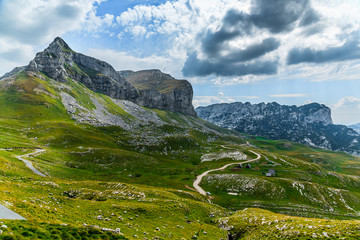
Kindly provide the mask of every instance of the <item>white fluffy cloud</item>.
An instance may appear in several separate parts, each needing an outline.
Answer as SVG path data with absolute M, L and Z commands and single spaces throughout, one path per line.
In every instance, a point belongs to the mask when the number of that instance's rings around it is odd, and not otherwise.
M 243 13 L 250 13 L 252 1 L 248 0 L 243 1 L 233 0 L 177 0 L 156 6 L 146 5 L 138 5 L 122 13 L 116 17 L 117 23 L 125 28 L 124 31 L 132 33 L 136 37 L 142 36 L 146 37 L 154 35 L 167 35 L 172 47 L 163 50 L 169 56 L 177 59 L 178 65 L 184 65 L 189 53 L 197 52 L 199 59 L 206 59 L 201 48 L 201 39 L 209 32 L 218 31 L 221 27 L 223 18 L 229 10 L 234 9 Z M 347 0 L 343 1 L 331 0 L 312 0 L 311 5 L 319 15 L 319 22 L 288 32 L 277 34 L 276 38 L 282 45 L 274 51 L 263 56 L 264 60 L 278 61 L 278 76 L 282 78 L 309 77 L 314 81 L 322 81 L 334 79 L 353 79 L 357 77 L 359 61 L 340 63 L 341 67 L 334 67 L 334 64 L 302 64 L 294 66 L 287 66 L 287 57 L 290 50 L 294 48 L 303 48 L 310 47 L 317 51 L 333 47 L 338 47 L 344 44 L 348 35 L 360 30 L 360 20 L 358 16 L 360 6 L 357 0 Z M 255 36 L 243 35 L 228 42 L 227 49 L 241 51 L 255 42 L 259 42 L 274 35 L 265 31 L 258 31 Z M 216 84 L 247 84 L 267 78 L 263 76 L 255 76 L 250 74 L 240 77 L 225 77 L 216 79 Z
M 146 69 L 159 69 L 164 72 L 170 72 L 175 69 L 171 69 L 173 63 L 168 58 L 160 57 L 155 55 L 147 57 L 141 58 L 132 56 L 125 52 L 118 52 L 113 50 L 105 49 L 90 49 L 86 54 L 103 60 L 109 63 L 117 70 L 134 70 L 134 71 Z
M 0 5 L 0 60 L 2 63 L 0 67 L 0 75 L 10 70 L 14 67 L 27 64 L 35 55 L 36 48 L 53 40 L 56 36 L 60 36 L 68 32 L 77 30 L 82 31 L 95 31 L 103 26 L 113 24 L 114 16 L 108 14 L 101 18 L 96 15 L 96 6 L 93 4 L 102 2 L 104 0 L 1 0 Z
M 341 99 L 335 104 L 333 105 L 333 109 L 335 109 L 336 110 L 345 106 L 353 105 L 357 106 L 358 109 L 360 109 L 360 98 L 351 96 L 349 96 Z
M 350 124 L 359 123 L 360 115 L 360 97 L 349 96 L 347 97 L 341 98 L 339 101 L 331 106 L 333 118 L 334 122 L 337 123 Z
M 93 11 L 95 0 L 6 0 L 1 1 L 0 10 L 0 37 L 14 41 L 21 42 L 26 44 L 43 43 L 51 41 L 56 36 L 61 35 L 68 31 L 77 30 L 81 29 L 82 25 L 86 20 L 89 12 Z

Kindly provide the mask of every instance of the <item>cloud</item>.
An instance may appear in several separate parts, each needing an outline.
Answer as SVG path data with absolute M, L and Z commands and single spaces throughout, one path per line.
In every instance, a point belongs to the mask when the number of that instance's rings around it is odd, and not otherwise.
M 219 76 L 234 76 L 257 75 L 262 75 L 275 74 L 277 71 L 278 61 L 257 61 L 250 63 L 241 63 L 233 62 L 235 63 L 217 61 L 213 62 L 205 59 L 203 60 L 199 59 L 196 54 L 190 54 L 187 59 L 182 70 L 185 77 L 190 76 L 207 76 L 213 74 Z
M 105 26 L 110 26 L 114 20 L 114 16 L 110 14 L 106 14 L 101 17 L 96 15 L 97 6 L 104 0 L 0 0 L 0 59 L 1 63 L 0 70 L 0 75 L 8 71 L 17 66 L 21 66 L 27 64 L 35 55 L 36 50 L 52 41 L 56 37 L 72 31 L 87 32 L 94 34 L 99 31 L 103 31 Z
M 301 20 L 301 25 L 309 25 L 317 21 L 318 19 L 314 10 L 310 6 L 309 0 L 289 0 L 285 1 L 281 0 L 256 0 L 252 10 L 253 14 L 249 18 L 252 24 L 256 25 L 259 28 L 264 28 L 273 33 L 288 32 L 292 30 L 296 27 L 298 21 Z
M 331 111 L 332 109 L 332 116 L 335 123 L 340 123 L 349 125 L 352 124 L 359 123 L 360 121 L 360 97 L 348 96 L 342 98 L 332 105 L 330 105 Z
M 97 8 L 93 8 L 88 14 L 85 22 L 83 25 L 83 30 L 85 30 L 87 32 L 96 32 L 104 30 L 106 27 L 110 27 L 113 24 L 114 20 L 114 15 L 110 14 L 106 14 L 103 16 L 97 16 L 96 9 Z
M 341 98 L 337 103 L 332 106 L 334 110 L 335 109 L 336 110 L 342 107 L 352 105 L 356 105 L 359 110 L 360 108 L 360 98 L 351 96 L 346 97 L 342 98 Z
M 0 76 L 3 73 L 11 71 L 14 67 L 27 65 L 30 59 L 34 57 L 33 47 L 25 45 L 17 43 L 18 42 L 11 42 L 4 40 L 0 38 L 0 62 L 1 60 L 0 69 Z
M 253 59 L 258 58 L 272 51 L 276 50 L 280 46 L 280 42 L 274 38 L 267 38 L 263 40 L 259 43 L 253 43 L 244 49 L 232 51 L 228 54 L 226 56 L 222 57 L 219 53 L 221 49 L 219 44 L 214 43 L 214 39 L 209 39 L 205 38 L 203 42 L 203 51 L 209 56 L 222 58 L 219 61 L 223 62 L 225 61 L 229 63 L 237 62 L 241 62 L 248 61 Z M 220 39 L 216 38 L 216 39 L 217 42 Z
M 278 60 L 264 60 L 264 57 L 278 49 L 281 45 L 280 41 L 276 39 L 275 34 L 290 32 L 297 26 L 307 26 L 319 21 L 319 17 L 315 10 L 311 8 L 309 0 L 291 0 L 287 1 L 277 0 L 270 1 L 266 0 L 254 0 L 249 14 L 235 9 L 230 9 L 223 18 L 221 27 L 215 30 L 209 29 L 204 36 L 199 35 L 201 42 L 201 51 L 197 51 L 189 55 L 182 71 L 185 76 L 206 76 L 212 74 L 219 76 L 271 75 L 277 73 Z M 276 58 L 276 53 L 273 53 L 272 59 Z M 197 57 L 203 55 L 202 60 Z
M 146 28 L 142 26 L 135 26 L 129 29 L 129 31 L 136 37 L 143 37 L 147 32 Z
M 280 44 L 280 42 L 274 38 L 268 38 L 263 40 L 260 44 L 255 43 L 249 46 L 246 49 L 233 52 L 230 53 L 226 56 L 219 61 L 224 61 L 228 63 L 241 62 L 252 60 L 260 57 L 279 48 Z
M 201 106 L 206 106 L 218 103 L 229 103 L 239 101 L 239 102 L 243 101 L 260 99 L 262 97 L 256 96 L 230 96 L 219 95 L 215 96 L 195 96 L 193 102 L 193 104 L 195 108 Z
M 272 94 L 274 95 L 269 95 L 269 97 L 278 98 L 293 98 L 304 97 L 307 95 L 305 94 Z
M 287 64 L 291 65 L 305 62 L 312 63 L 318 63 L 333 62 L 338 61 L 336 62 L 351 60 L 360 58 L 360 50 L 359 41 L 351 39 L 345 42 L 342 46 L 337 47 L 333 47 L 323 50 L 315 50 L 311 48 L 306 48 L 302 49 L 296 48 L 291 49 L 287 58 Z
M 89 12 L 93 11 L 95 0 L 61 0 L 36 0 L 32 1 L 28 0 L 5 0 L 1 1 L 0 10 L 0 36 L 10 40 L 27 44 L 33 44 L 44 43 L 50 41 L 56 36 L 60 36 L 66 32 L 81 29 L 82 25 L 86 20 Z
M 299 25 L 302 26 L 307 26 L 319 21 L 320 19 L 320 17 L 318 13 L 313 9 L 309 8 L 310 9 L 307 9 Z
M 96 58 L 106 61 L 110 64 L 117 70 L 132 70 L 136 71 L 146 69 L 159 69 L 164 72 L 168 72 L 174 69 L 168 69 L 172 62 L 167 58 L 161 57 L 155 55 L 141 58 L 130 55 L 129 53 L 116 51 L 107 49 L 90 49 L 87 54 Z

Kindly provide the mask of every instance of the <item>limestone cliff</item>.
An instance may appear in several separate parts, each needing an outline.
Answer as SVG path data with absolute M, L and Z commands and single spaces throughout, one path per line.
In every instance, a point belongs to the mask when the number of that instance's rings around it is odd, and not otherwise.
M 24 70 L 44 74 L 53 79 L 60 82 L 65 82 L 69 79 L 75 80 L 83 84 L 88 88 L 93 91 L 102 93 L 116 99 L 127 100 L 146 107 L 177 112 L 189 115 L 196 116 L 196 113 L 192 105 L 193 90 L 191 84 L 185 80 L 177 80 L 172 77 L 157 70 L 151 70 L 136 72 L 128 71 L 118 72 L 109 64 L 103 61 L 73 51 L 63 39 L 57 37 L 44 51 L 37 53 L 36 57 L 30 62 L 28 66 L 16 68 L 2 77 L 3 78 L 14 75 Z
M 167 74 L 163 73 L 159 70 L 144 70 L 139 72 L 127 71 L 120 71 L 119 74 L 136 87 L 140 94 L 136 101 L 139 104 L 147 107 L 173 111 L 174 112 L 178 112 L 189 115 L 196 116 L 196 113 L 192 105 L 193 91 L 191 84 L 185 80 L 178 80 Z
M 254 135 L 263 136 L 272 139 L 285 139 L 313 146 L 339 151 L 344 151 L 356 155 L 360 155 L 360 135 L 352 129 L 345 126 L 333 124 L 331 117 L 331 111 L 327 106 L 316 103 L 309 104 L 299 107 L 282 105 L 274 102 L 270 103 L 252 104 L 246 103 L 216 104 L 205 107 L 200 107 L 196 109 L 198 116 L 214 124 L 227 128 Z

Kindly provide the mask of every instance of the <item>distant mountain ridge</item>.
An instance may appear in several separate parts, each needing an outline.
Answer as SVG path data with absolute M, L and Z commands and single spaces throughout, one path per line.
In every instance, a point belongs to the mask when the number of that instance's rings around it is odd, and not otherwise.
M 343 151 L 355 155 L 360 155 L 360 134 L 354 130 L 345 126 L 333 124 L 331 117 L 331 110 L 327 106 L 317 103 L 313 103 L 298 107 L 292 106 L 281 105 L 275 102 L 264 104 L 266 103 L 254 104 L 237 102 L 229 104 L 216 104 L 205 107 L 198 107 L 196 110 L 199 117 L 219 126 L 254 135 L 263 136 L 272 139 L 287 139 L 296 142 L 337 151 Z
M 72 79 L 83 84 L 88 88 L 93 91 L 102 93 L 116 99 L 127 100 L 143 106 L 148 107 L 182 113 L 189 115 L 196 116 L 196 113 L 192 105 L 193 91 L 191 84 L 185 80 L 177 80 L 169 75 L 162 73 L 158 70 L 143 71 L 148 74 L 143 75 L 136 73 L 132 73 L 139 76 L 135 85 L 131 84 L 121 73 L 116 71 L 111 65 L 103 61 L 73 51 L 63 39 L 57 37 L 44 51 L 37 53 L 35 58 L 26 66 L 16 68 L 2 77 L 0 79 L 6 78 L 16 74 L 24 70 L 29 72 L 42 73 L 55 80 L 61 82 L 66 82 L 68 78 Z M 167 86 L 167 92 L 161 91 L 139 89 L 135 86 L 150 85 L 145 82 L 157 79 L 157 76 L 163 76 L 161 79 L 163 84 Z

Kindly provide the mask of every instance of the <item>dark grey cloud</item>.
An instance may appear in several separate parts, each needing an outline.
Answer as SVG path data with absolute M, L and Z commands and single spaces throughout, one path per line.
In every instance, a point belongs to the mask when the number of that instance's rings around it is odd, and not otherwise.
M 210 31 L 202 41 L 202 50 L 209 56 L 217 56 L 222 49 L 224 48 L 224 44 L 228 41 L 232 40 L 240 36 L 240 32 L 236 30 L 234 31 L 228 31 L 224 29 L 222 29 L 214 33 Z
M 14 48 L 0 53 L 0 58 L 3 58 L 7 60 L 8 61 L 17 62 L 21 62 L 28 57 L 24 51 L 24 49 L 18 48 Z
M 248 21 L 249 16 L 235 10 L 228 11 L 223 20 L 223 24 L 221 28 L 217 31 L 213 32 L 212 31 L 208 31 L 205 36 L 202 40 L 202 48 L 203 52 L 210 56 L 214 56 L 218 55 L 220 51 L 226 47 L 227 42 L 242 36 L 250 34 L 250 30 L 252 29 L 252 25 L 247 23 L 249 23 L 249 19 Z
M 348 40 L 345 44 L 339 47 L 334 47 L 323 50 L 316 50 L 309 48 L 299 49 L 301 48 L 295 48 L 290 51 L 287 58 L 287 64 L 292 65 L 306 62 L 309 63 L 321 63 L 339 61 L 344 61 L 356 59 L 360 59 L 360 49 L 358 40 Z
M 72 18 L 70 19 L 77 18 L 79 16 L 80 12 L 79 13 L 79 8 L 76 6 L 68 4 L 63 4 L 65 5 L 61 5 L 56 8 L 55 11 L 58 15 L 58 16 L 66 18 Z
M 297 21 L 306 21 L 307 26 L 308 25 L 319 20 L 315 16 L 316 14 L 314 10 L 312 10 L 308 0 L 270 0 L 256 0 L 252 8 L 252 13 L 250 17 L 251 22 L 259 28 L 266 28 L 269 32 L 274 33 L 288 32 L 294 29 L 297 25 Z
M 222 58 L 221 57 L 219 61 L 229 63 L 240 62 L 249 61 L 260 57 L 264 55 L 269 52 L 276 50 L 280 45 L 280 41 L 279 41 L 274 38 L 268 38 L 263 40 L 260 44 L 253 44 L 247 47 L 246 49 L 233 52 Z
M 265 61 L 260 59 L 266 54 L 276 50 L 280 47 L 280 42 L 274 37 L 263 39 L 261 43 L 253 43 L 249 45 L 244 49 L 238 49 L 229 45 L 230 41 L 246 36 L 252 36 L 259 30 L 268 32 L 271 34 L 276 34 L 289 32 L 293 30 L 297 27 L 305 27 L 319 21 L 320 18 L 314 9 L 310 6 L 310 0 L 254 0 L 252 5 L 250 14 L 245 13 L 234 10 L 229 10 L 223 18 L 221 27 L 215 31 L 207 30 L 201 37 L 201 50 L 206 60 L 198 59 L 197 53 L 189 55 L 183 69 L 184 76 L 204 76 L 213 74 L 221 76 L 242 76 L 250 74 L 258 75 L 261 74 L 273 74 L 277 72 L 277 67 L 278 61 Z M 322 29 L 311 29 L 314 31 Z
M 299 25 L 302 26 L 307 26 L 319 21 L 320 20 L 320 16 L 319 15 L 314 9 L 310 8 L 308 9 L 307 9 Z
M 218 62 L 214 62 L 207 60 L 202 60 L 198 58 L 196 54 L 190 54 L 187 59 L 182 70 L 185 77 L 204 76 L 212 75 L 213 74 L 219 76 L 243 76 L 252 74 L 253 75 L 268 75 L 277 73 L 278 61 L 257 61 L 249 63 L 236 63 Z

